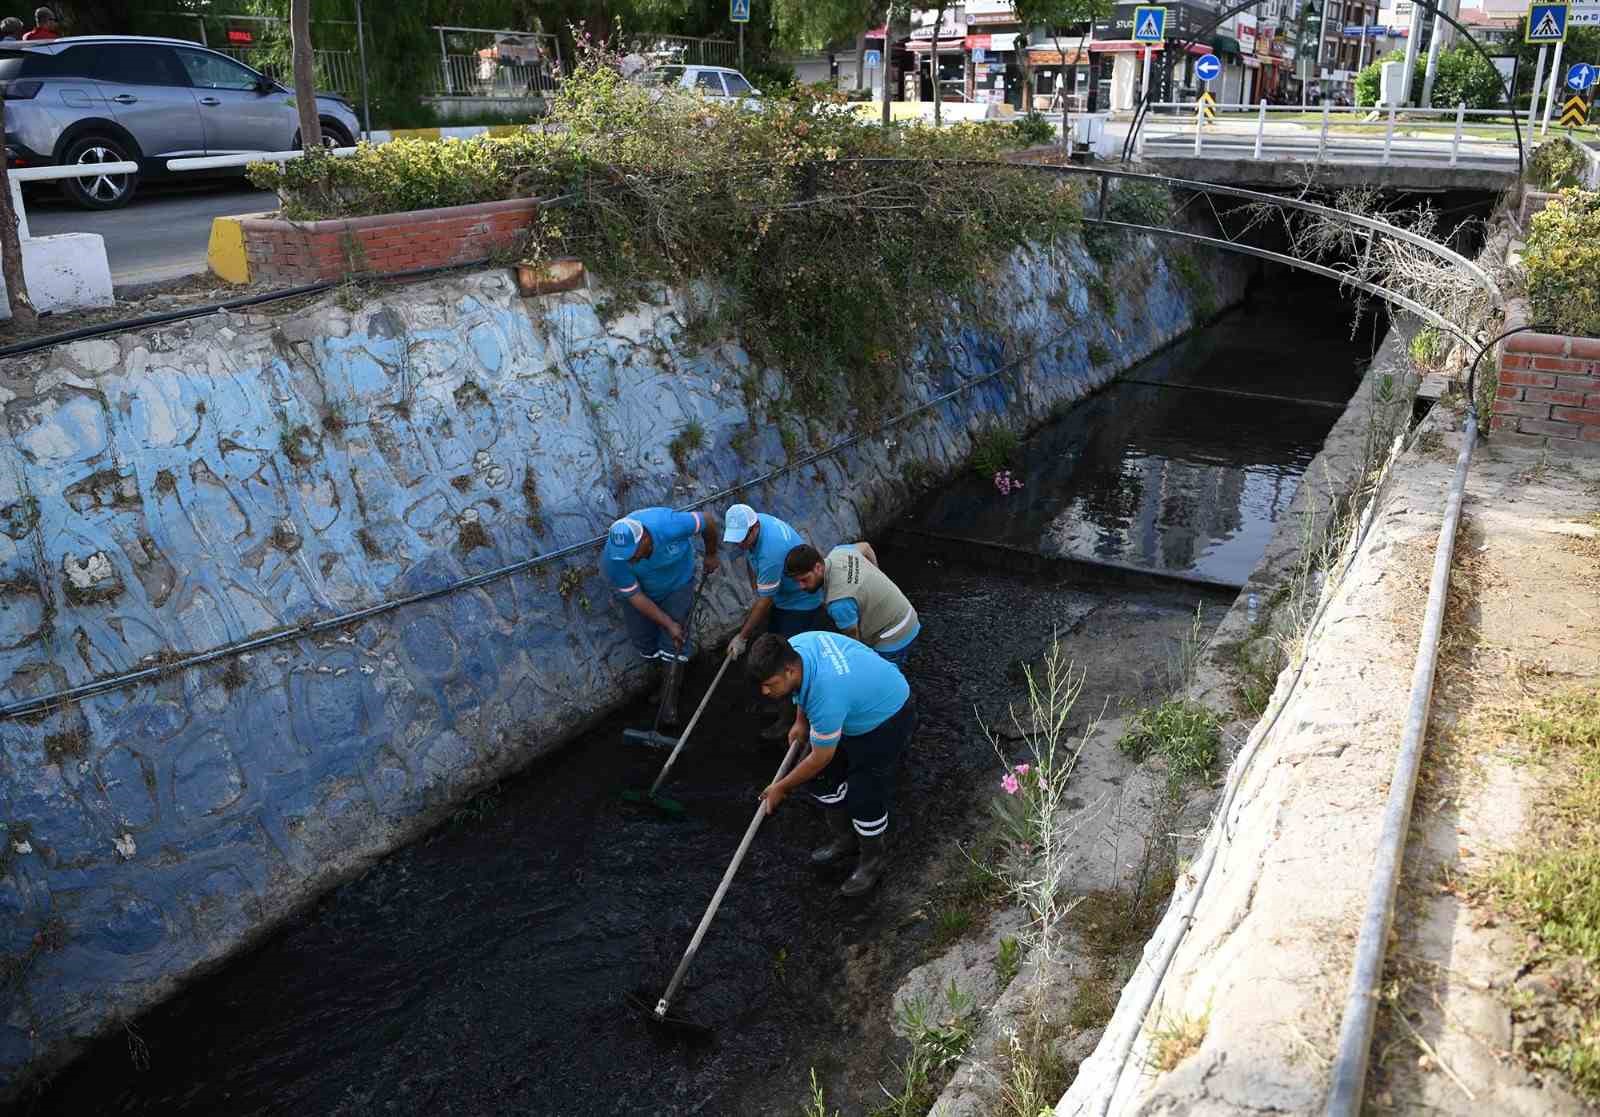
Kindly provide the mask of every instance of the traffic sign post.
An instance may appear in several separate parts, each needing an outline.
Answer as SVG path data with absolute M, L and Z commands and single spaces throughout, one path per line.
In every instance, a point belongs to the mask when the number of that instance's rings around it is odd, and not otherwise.
M 1566 81 L 1567 87 L 1576 92 L 1581 92 L 1589 87 L 1593 82 L 1596 68 L 1586 63 L 1578 63 L 1571 66 L 1568 71 Z
M 1139 5 L 1134 8 L 1133 19 L 1133 42 L 1157 47 L 1163 43 L 1167 8 L 1155 5 Z M 1147 101 L 1150 81 L 1152 50 L 1146 49 L 1143 53 L 1143 62 L 1140 98 L 1141 102 Z
M 1222 65 L 1219 59 L 1213 54 L 1208 53 L 1198 58 L 1194 65 L 1194 74 L 1204 84 L 1196 105 L 1196 129 L 1194 145 L 1194 153 L 1198 156 L 1201 152 L 1201 134 L 1203 126 L 1212 122 L 1215 115 L 1215 99 L 1210 91 L 1210 83 L 1222 74 Z
M 1197 59 L 1194 68 L 1196 77 L 1207 83 L 1211 82 L 1221 75 L 1222 65 L 1216 55 L 1208 53 Z
M 750 8 L 751 0 L 729 0 L 730 6 L 730 21 L 736 23 L 738 27 L 738 51 L 739 67 L 742 72 L 744 65 L 744 25 L 750 21 Z
M 1525 42 L 1531 44 L 1561 43 L 1565 40 L 1568 17 L 1568 3 L 1531 3 L 1528 9 L 1525 32 Z
M 1558 86 L 1564 45 L 1564 39 L 1557 42 L 1546 95 L 1545 106 L 1541 128 L 1541 134 L 1547 134 L 1556 90 Z
M 1588 108 L 1587 99 L 1581 94 L 1574 94 L 1565 102 L 1560 119 L 1560 126 L 1566 128 L 1583 127 L 1586 123 Z
M 1545 70 L 1548 46 L 1541 45 L 1538 53 L 1527 121 L 1527 127 L 1531 135 L 1535 127 L 1537 114 L 1538 94 L 1542 86 Z

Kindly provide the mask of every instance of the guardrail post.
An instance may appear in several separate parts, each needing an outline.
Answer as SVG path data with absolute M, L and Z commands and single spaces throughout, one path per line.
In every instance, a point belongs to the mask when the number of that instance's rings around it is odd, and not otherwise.
M 1466 107 L 1464 101 L 1458 103 L 1454 133 L 1449 166 L 1455 167 L 1458 161 L 1459 149 L 1463 131 L 1464 117 Z
M 1322 105 L 1322 117 L 1318 153 L 1318 163 L 1324 161 L 1326 150 L 1330 118 L 1330 102 L 1324 98 Z
M 1264 129 L 1267 113 L 1267 101 L 1262 99 L 1259 106 L 1257 126 L 1254 148 L 1253 159 L 1259 161 L 1262 155 Z
M 1193 151 L 1194 156 L 1201 156 L 1204 116 L 1204 102 L 1196 100 L 1195 109 L 1195 117 Z
M 1392 102 L 1389 107 L 1382 163 L 1387 166 L 1390 162 L 1391 150 L 1395 125 L 1397 106 Z

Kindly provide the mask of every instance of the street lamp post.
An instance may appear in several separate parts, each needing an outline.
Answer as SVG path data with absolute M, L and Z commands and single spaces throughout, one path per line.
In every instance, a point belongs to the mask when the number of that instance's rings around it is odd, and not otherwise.
M 1302 108 L 1307 107 L 1310 78 L 1320 60 L 1322 12 L 1315 0 L 1308 0 L 1301 11 L 1299 32 L 1297 42 L 1297 52 L 1302 84 Z M 1316 49 L 1308 59 L 1307 52 L 1308 41 Z

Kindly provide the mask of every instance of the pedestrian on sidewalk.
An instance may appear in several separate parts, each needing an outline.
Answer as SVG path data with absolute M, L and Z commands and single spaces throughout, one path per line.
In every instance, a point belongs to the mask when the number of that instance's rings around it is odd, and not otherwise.
M 824 808 L 832 839 L 810 856 L 813 865 L 830 866 L 860 849 L 856 867 L 838 891 L 848 898 L 862 895 L 875 885 L 885 870 L 891 805 L 899 756 L 915 731 L 916 713 L 909 686 L 899 668 L 859 642 L 835 633 L 808 632 L 786 639 L 768 632 L 751 647 L 747 671 L 767 698 L 791 700 L 795 704 L 794 720 L 787 734 L 790 745 L 808 741 L 809 752 L 787 775 L 768 786 L 760 795 L 770 815 L 790 793 L 814 781 L 812 797 Z
M 54 12 L 48 7 L 41 6 L 34 11 L 35 27 L 22 36 L 23 41 L 41 41 L 52 40 L 60 37 L 59 24 Z
M 889 661 L 903 667 L 911 645 L 920 632 L 919 617 L 905 595 L 879 568 L 874 550 L 865 541 L 837 546 L 824 558 L 809 543 L 791 550 L 785 560 L 785 571 L 806 590 L 822 589 L 826 610 L 837 631 L 868 646 Z
M 612 522 L 602 554 L 602 570 L 617 594 L 627 602 L 622 612 L 629 636 L 642 658 L 661 662 L 661 686 L 670 690 L 662 695 L 662 724 L 672 728 L 679 724 L 676 690 L 683 673 L 670 670 L 674 660 L 687 661 L 693 651 L 685 631 L 694 597 L 693 587 L 695 571 L 693 537 L 701 534 L 705 544 L 704 571 L 708 577 L 719 568 L 719 524 L 711 512 L 679 512 L 667 507 L 646 507 Z
M 24 25 L 19 18 L 13 16 L 0 19 L 0 42 L 11 41 L 20 41 L 24 33 Z
M 808 631 L 830 629 L 821 589 L 807 590 L 785 572 L 785 561 L 790 551 L 806 542 L 799 532 L 778 517 L 756 512 L 750 505 L 736 504 L 726 512 L 723 540 L 746 554 L 749 560 L 749 581 L 756 596 L 741 628 L 729 644 L 729 654 L 737 659 L 764 629 L 785 637 Z M 782 739 L 791 721 L 788 711 L 780 705 L 771 708 L 777 719 L 762 732 L 763 739 Z

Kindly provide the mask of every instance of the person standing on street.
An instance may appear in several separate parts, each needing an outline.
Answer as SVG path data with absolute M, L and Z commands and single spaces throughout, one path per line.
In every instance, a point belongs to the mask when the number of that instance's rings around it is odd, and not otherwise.
M 57 19 L 51 8 L 46 7 L 39 7 L 34 12 L 35 26 L 21 37 L 25 41 L 41 41 L 52 40 L 60 37 Z
M 683 672 L 670 671 L 673 660 L 686 661 L 693 652 L 684 631 L 694 598 L 694 564 L 693 535 L 700 534 L 705 544 L 704 570 L 707 577 L 719 569 L 719 525 L 711 512 L 680 512 L 664 507 L 647 507 L 614 521 L 608 532 L 601 565 L 606 578 L 626 603 L 623 614 L 628 634 L 642 657 L 662 661 L 662 686 L 672 692 L 662 694 L 663 725 L 678 725 L 676 688 Z
M 24 26 L 21 20 L 13 16 L 0 20 L 0 42 L 21 40 L 24 30 Z
M 837 546 L 824 558 L 809 543 L 792 549 L 785 560 L 785 572 L 806 590 L 822 589 L 826 611 L 838 631 L 869 646 L 888 661 L 902 667 L 921 626 L 916 612 L 901 590 L 878 567 L 874 550 L 865 542 Z
M 824 807 L 832 839 L 810 856 L 813 865 L 832 865 L 860 849 L 856 867 L 839 890 L 846 898 L 862 895 L 875 885 L 885 870 L 890 811 L 898 759 L 915 730 L 916 716 L 910 687 L 898 668 L 863 644 L 836 633 L 808 632 L 786 639 L 768 632 L 751 647 L 747 671 L 765 696 L 775 699 L 791 698 L 796 707 L 788 743 L 809 742 L 810 752 L 786 775 L 761 792 L 766 812 L 771 815 L 790 793 L 816 780 L 815 800 Z
M 749 578 L 756 597 L 741 628 L 729 644 L 729 654 L 735 658 L 743 654 L 752 640 L 766 628 L 781 637 L 830 628 L 820 589 L 807 590 L 785 573 L 785 559 L 792 549 L 806 542 L 787 522 L 765 513 L 759 514 L 747 504 L 735 504 L 726 511 L 723 541 L 746 553 L 749 559 Z M 765 739 L 781 739 L 791 723 L 788 711 L 779 705 L 774 711 L 778 718 L 761 733 Z

